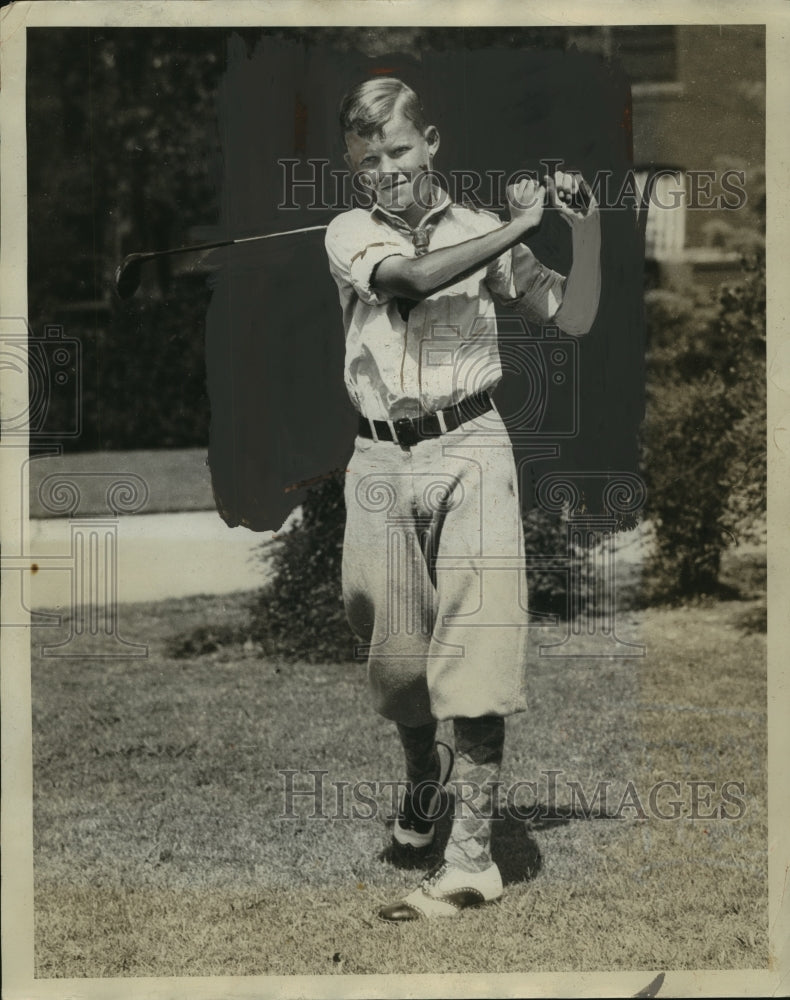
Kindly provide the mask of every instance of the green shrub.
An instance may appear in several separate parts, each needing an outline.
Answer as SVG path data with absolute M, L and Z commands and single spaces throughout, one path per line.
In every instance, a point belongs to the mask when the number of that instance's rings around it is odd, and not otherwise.
M 341 571 L 345 510 L 342 473 L 336 473 L 309 490 L 302 508 L 302 520 L 262 549 L 262 557 L 270 561 L 271 578 L 252 603 L 252 638 L 261 644 L 265 654 L 288 660 L 305 660 L 309 662 L 345 661 L 353 659 L 353 647 L 357 641 L 347 623 L 342 598 Z
M 547 512 L 537 506 L 524 515 L 523 522 L 527 563 L 528 602 L 531 613 L 557 615 L 563 620 L 569 616 L 569 592 L 570 578 L 567 563 L 565 568 L 547 568 L 536 561 L 530 562 L 533 557 L 559 557 L 563 560 L 569 557 L 579 560 L 585 555 L 579 547 L 568 553 L 568 521 L 565 515 Z M 580 611 L 584 611 L 588 571 L 582 562 L 579 584 L 581 589 L 574 606 Z
M 647 414 L 643 432 L 643 454 L 648 495 L 645 513 L 656 529 L 656 552 L 648 568 L 652 599 L 681 599 L 717 591 L 722 552 L 728 544 L 757 537 L 764 519 L 766 494 L 765 333 L 765 258 L 761 250 L 744 259 L 743 279 L 737 284 L 722 286 L 715 301 L 684 302 L 667 292 L 647 296 L 647 323 L 652 345 L 649 357 Z

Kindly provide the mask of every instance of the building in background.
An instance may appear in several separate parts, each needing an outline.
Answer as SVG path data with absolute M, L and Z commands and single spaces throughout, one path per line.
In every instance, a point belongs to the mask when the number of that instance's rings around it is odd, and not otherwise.
M 759 197 L 765 158 L 765 30 L 763 25 L 708 25 L 676 26 L 612 26 L 568 28 L 568 44 L 619 62 L 631 82 L 631 126 L 633 162 L 643 182 L 649 168 L 661 168 L 661 178 L 655 188 L 646 231 L 647 284 L 682 285 L 691 283 L 713 285 L 738 272 L 740 255 L 730 247 L 732 231 L 740 226 L 730 206 L 739 205 L 738 177 L 729 173 L 729 191 L 721 186 L 725 172 L 743 172 L 746 197 Z M 674 195 L 679 189 L 684 192 L 681 200 Z

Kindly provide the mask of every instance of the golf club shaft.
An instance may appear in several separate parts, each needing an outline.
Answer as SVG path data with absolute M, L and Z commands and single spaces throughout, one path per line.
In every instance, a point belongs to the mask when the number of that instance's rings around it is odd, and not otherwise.
M 239 238 L 209 242 L 182 247 L 156 251 L 139 252 L 128 256 L 143 260 L 148 260 L 156 257 L 203 251 L 251 242 L 327 229 L 327 224 L 290 230 Z M 573 206 L 586 210 L 589 204 L 589 196 L 585 188 L 580 188 L 578 195 L 578 203 Z M 548 186 L 548 176 L 543 182 Z
M 139 259 L 150 259 L 155 257 L 208 250 L 250 242 L 326 229 L 328 225 L 319 225 L 304 228 L 232 239 L 216 241 L 157 251 L 140 252 Z

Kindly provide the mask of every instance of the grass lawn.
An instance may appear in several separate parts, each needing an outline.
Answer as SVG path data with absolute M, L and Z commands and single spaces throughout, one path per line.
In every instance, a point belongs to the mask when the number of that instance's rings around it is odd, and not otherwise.
M 523 786 L 496 827 L 493 848 L 507 887 L 501 903 L 448 921 L 395 927 L 376 920 L 377 906 L 395 899 L 420 877 L 381 858 L 389 837 L 390 791 L 379 789 L 373 818 L 344 818 L 333 783 L 402 779 L 395 727 L 372 714 L 361 666 L 288 664 L 263 659 L 248 645 L 226 641 L 211 652 L 174 657 L 174 640 L 202 626 L 230 626 L 227 635 L 243 633 L 246 616 L 241 597 L 204 597 L 122 607 L 120 633 L 150 646 L 146 660 L 73 660 L 33 657 L 36 977 L 62 977 L 569 971 L 767 967 L 766 704 L 765 634 L 745 625 L 759 618 L 760 599 L 717 601 L 695 607 L 623 611 L 617 620 L 620 637 L 646 645 L 645 657 L 533 657 L 529 673 L 530 711 L 509 720 L 503 782 L 535 780 L 537 793 Z M 295 786 L 305 788 L 314 769 L 324 771 L 323 818 L 311 818 L 316 800 L 300 796 L 286 819 L 283 770 L 296 771 Z M 572 781 L 590 798 L 598 782 L 608 782 L 606 801 L 585 812 Z M 652 797 L 650 788 L 663 779 L 680 783 Z M 532 630 L 535 644 L 549 640 L 547 630 Z M 742 580 L 744 567 L 732 562 L 728 572 Z M 33 642 L 56 641 L 40 629 Z

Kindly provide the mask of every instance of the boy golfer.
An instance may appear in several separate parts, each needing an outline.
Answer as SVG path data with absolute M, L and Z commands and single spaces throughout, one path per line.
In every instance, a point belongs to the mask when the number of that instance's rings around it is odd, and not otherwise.
M 547 182 L 549 202 L 571 226 L 574 263 L 567 278 L 543 266 L 521 242 L 541 224 L 546 189 L 529 179 L 509 187 L 510 221 L 454 204 L 428 173 L 439 146 L 439 131 L 425 121 L 417 95 L 398 79 L 378 78 L 362 83 L 343 99 L 340 115 L 348 166 L 376 197 L 372 210 L 353 209 L 332 220 L 325 237 L 330 269 L 339 289 L 346 340 L 345 383 L 361 419 L 346 482 L 347 520 L 343 561 L 344 600 L 350 624 L 367 645 L 369 678 L 376 710 L 396 723 L 405 756 L 407 787 L 392 834 L 397 848 L 426 853 L 432 844 L 440 784 L 446 781 L 435 739 L 438 720 L 452 720 L 455 740 L 456 810 L 442 865 L 403 900 L 383 908 L 378 916 L 395 921 L 458 915 L 461 909 L 497 899 L 503 893 L 500 873 L 490 854 L 491 821 L 503 750 L 505 717 L 526 708 L 524 693 L 527 623 L 523 536 L 515 465 L 509 438 L 489 396 L 502 375 L 496 337 L 495 301 L 521 311 L 529 320 L 554 324 L 574 336 L 587 333 L 596 315 L 600 285 L 600 230 L 596 204 L 577 210 L 570 204 L 582 185 L 577 177 L 559 172 Z

